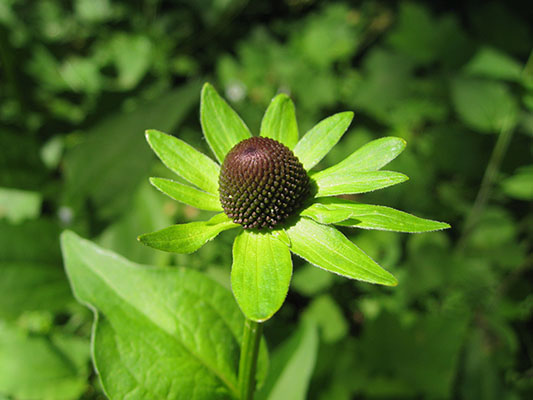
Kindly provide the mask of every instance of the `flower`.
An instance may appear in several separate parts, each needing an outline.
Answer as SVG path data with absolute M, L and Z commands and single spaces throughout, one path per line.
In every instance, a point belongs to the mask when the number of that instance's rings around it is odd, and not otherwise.
M 353 112 L 343 112 L 324 119 L 299 139 L 293 102 L 282 93 L 273 99 L 262 120 L 260 137 L 269 139 L 253 139 L 246 125 L 210 84 L 205 84 L 202 91 L 200 111 L 203 133 L 218 162 L 203 154 L 176 137 L 154 130 L 148 130 L 145 135 L 151 147 L 165 165 L 189 184 L 161 178 L 150 178 L 151 183 L 159 190 L 178 201 L 200 209 L 218 212 L 212 218 L 206 221 L 177 224 L 156 232 L 141 235 L 139 239 L 142 243 L 161 250 L 179 253 L 193 253 L 224 230 L 240 229 L 233 245 L 233 261 L 231 273 L 232 291 L 243 313 L 251 320 L 263 321 L 269 318 L 281 307 L 287 294 L 292 274 L 291 252 L 314 265 L 342 276 L 372 283 L 394 286 L 398 281 L 333 226 L 349 227 L 407 232 L 425 232 L 449 228 L 448 224 L 424 219 L 387 207 L 365 204 L 339 198 L 334 196 L 368 192 L 400 183 L 408 179 L 404 174 L 380 169 L 403 151 L 406 143 L 401 138 L 387 137 L 371 141 L 334 166 L 318 172 L 312 170 L 338 141 L 348 128 L 353 118 Z M 260 220 L 262 229 L 254 229 L 258 226 L 244 218 L 248 208 L 253 207 L 246 215 L 251 215 L 253 210 L 274 209 L 248 197 L 264 195 L 266 200 L 278 186 L 267 182 L 291 180 L 282 177 L 270 176 L 263 166 L 250 168 L 251 180 L 238 177 L 248 173 L 245 166 L 242 170 L 234 170 L 234 159 L 228 168 L 223 162 L 230 151 L 245 154 L 246 163 L 251 153 L 260 152 L 259 157 L 268 157 L 271 171 L 287 171 L 286 163 L 299 164 L 308 175 L 303 180 L 300 172 L 295 173 L 295 180 L 287 190 L 303 186 L 298 192 L 303 201 L 292 202 L 278 224 L 267 223 L 264 215 Z M 244 199 L 234 206 L 232 190 L 238 190 L 239 196 L 244 192 Z M 257 167 L 266 178 L 253 179 Z M 222 210 L 221 197 L 224 203 L 230 217 Z M 230 171 L 221 176 L 221 165 Z M 273 145 L 277 150 L 264 150 Z M 272 219 L 278 215 L 272 210 Z M 219 176 L 221 187 L 219 194 Z

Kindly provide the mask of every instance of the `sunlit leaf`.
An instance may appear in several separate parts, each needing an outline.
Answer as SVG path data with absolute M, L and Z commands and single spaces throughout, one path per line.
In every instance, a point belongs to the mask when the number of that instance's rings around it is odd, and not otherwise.
M 202 89 L 201 100 L 201 122 L 204 135 L 209 145 L 219 161 L 223 161 L 228 151 L 238 143 L 243 140 L 252 137 L 246 125 L 233 109 L 221 98 L 214 88 L 210 84 L 206 83 Z
M 346 194 L 352 194 L 369 192 L 391 186 L 408 180 L 408 177 L 401 173 L 389 171 L 373 171 L 369 172 L 349 171 L 331 172 L 326 170 L 311 175 L 317 186 L 317 190 L 316 197 L 322 197 Z
M 221 168 L 211 159 L 183 141 L 173 136 L 154 130 L 147 130 L 146 135 L 147 141 L 161 160 L 167 167 L 186 180 L 204 191 L 215 194 L 218 193 L 218 176 Z
M 353 118 L 353 112 L 345 112 L 336 114 L 325 119 L 320 122 L 309 131 L 299 140 L 294 149 L 294 153 L 302 164 L 306 170 L 313 168 L 336 144 L 348 128 Z
M 256 321 L 263 321 L 270 318 L 282 305 L 287 294 L 292 274 L 292 263 L 289 249 L 285 244 L 268 233 L 243 230 L 235 240 L 233 250 L 233 262 L 231 274 L 232 289 L 240 307 L 247 318 Z
M 333 166 L 320 172 L 324 174 L 337 173 L 346 173 L 352 171 L 374 171 L 382 168 L 394 159 L 404 150 L 406 143 L 403 139 L 395 137 L 386 137 L 374 140 L 366 144 L 357 150 L 344 160 Z
M 389 273 L 383 269 L 360 249 L 335 228 L 322 225 L 303 216 L 296 224 L 288 228 L 287 232 L 291 240 L 291 251 L 313 264 L 328 271 L 350 278 L 368 282 L 392 286 L 397 284 L 396 279 Z
M 138 239 L 144 244 L 160 250 L 182 254 L 192 253 L 214 238 L 222 231 L 238 227 L 239 226 L 231 221 L 223 212 L 206 221 L 186 223 L 171 226 L 155 232 L 140 235 Z
M 298 128 L 295 113 L 294 105 L 291 99 L 285 94 L 280 94 L 273 99 L 265 113 L 261 125 L 260 135 L 264 137 L 268 137 L 276 140 L 284 144 L 292 150 L 298 141 Z
M 436 221 L 425 219 L 388 207 L 367 204 L 357 203 L 347 200 L 335 198 L 320 199 L 302 212 L 302 215 L 308 216 L 318 222 L 327 223 L 366 229 L 373 229 L 412 233 L 434 231 L 449 228 L 448 224 Z
M 94 363 L 106 393 L 110 399 L 147 399 L 180 398 L 195 400 L 209 400 L 228 399 L 236 396 L 237 370 L 239 355 L 239 345 L 242 335 L 243 317 L 230 292 L 196 271 L 183 268 L 159 268 L 144 266 L 130 262 L 83 239 L 71 232 L 65 232 L 62 236 L 62 246 L 66 268 L 76 299 L 92 308 L 97 316 L 94 331 Z M 259 358 L 259 370 L 264 372 L 266 354 L 263 349 Z
M 199 209 L 214 211 L 222 211 L 218 195 L 202 191 L 188 185 L 168 179 L 158 178 L 153 177 L 149 180 L 153 186 L 170 197 L 185 204 L 195 207 Z

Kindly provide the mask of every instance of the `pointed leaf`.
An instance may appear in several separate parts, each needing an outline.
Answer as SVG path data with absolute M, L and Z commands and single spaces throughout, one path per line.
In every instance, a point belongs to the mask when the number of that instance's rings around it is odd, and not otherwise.
M 292 150 L 298 141 L 298 130 L 294 105 L 291 99 L 286 94 L 280 94 L 272 100 L 263 118 L 260 132 L 260 136 L 271 138 L 276 140 L 284 144 Z
M 389 171 L 373 171 L 369 172 L 347 171 L 342 171 L 338 173 L 327 173 L 327 170 L 311 175 L 312 180 L 314 180 L 317 186 L 317 190 L 316 197 L 322 197 L 347 194 L 365 193 L 391 186 L 408 180 L 408 177 L 401 173 Z
M 220 167 L 210 158 L 176 137 L 154 130 L 146 130 L 146 139 L 154 151 L 164 164 L 175 173 L 194 185 L 203 190 L 214 194 L 218 194 L 218 178 L 220 171 Z
M 149 182 L 159 190 L 173 199 L 197 208 L 199 209 L 213 211 L 222 211 L 219 199 L 217 195 L 199 190 L 191 186 L 167 179 L 152 177 Z
M 213 239 L 222 231 L 240 226 L 232 222 L 224 213 L 220 213 L 212 218 L 208 221 L 196 222 L 174 225 L 158 231 L 141 235 L 138 239 L 144 244 L 159 250 L 184 254 L 195 252 L 197 250 L 209 241 Z
M 202 89 L 201 100 L 201 123 L 204 135 L 209 145 L 216 156 L 219 162 L 223 161 L 227 152 L 239 142 L 252 136 L 251 135 L 246 125 L 234 110 L 224 101 L 210 84 L 206 83 Z
M 354 116 L 353 112 L 345 112 L 336 114 L 325 119 L 320 122 L 303 136 L 294 148 L 294 153 L 302 163 L 305 169 L 308 170 L 312 168 L 321 161 L 324 156 L 333 148 L 348 128 Z
M 374 171 L 378 170 L 390 162 L 400 154 L 404 150 L 406 143 L 403 139 L 395 137 L 384 137 L 370 142 L 361 147 L 344 160 L 333 166 L 321 172 L 325 174 L 336 173 L 343 173 L 359 171 L 363 172 L 370 171 Z
M 270 318 L 282 305 L 288 292 L 290 282 L 292 274 L 292 263 L 289 248 L 269 232 L 265 233 L 246 230 L 242 230 L 235 240 L 233 248 L 233 262 L 231 276 L 232 290 L 241 309 L 248 319 L 256 321 L 264 321 Z
M 288 339 L 277 348 L 273 356 L 268 375 L 264 385 L 257 394 L 256 400 L 306 400 L 309 386 L 311 381 L 311 377 L 315 367 L 319 344 L 319 340 L 316 326 L 313 323 L 307 322 L 300 325 L 300 328 Z
M 336 198 L 325 198 L 319 200 L 311 206 L 304 210 L 301 215 L 307 216 L 321 223 L 331 223 L 340 225 L 366 229 L 371 229 L 413 233 L 426 232 L 450 228 L 450 226 L 445 223 L 421 218 L 392 208 L 381 206 L 357 203 L 342 199 Z
M 96 313 L 93 343 L 93 353 L 95 365 L 108 399 L 188 399 L 197 400 L 226 399 L 236 396 L 237 370 L 239 355 L 239 345 L 242 334 L 243 318 L 229 291 L 195 271 L 182 268 L 159 268 L 144 266 L 130 262 L 114 253 L 105 250 L 71 232 L 64 232 L 61 237 L 66 270 L 76 298 Z M 260 350 L 259 369 L 264 370 L 265 356 Z
M 291 240 L 291 251 L 313 264 L 328 271 L 350 278 L 368 282 L 392 286 L 397 285 L 397 280 L 388 272 L 382 268 L 373 260 L 335 228 L 328 226 L 322 225 L 303 216 L 296 224 L 288 228 L 287 232 Z

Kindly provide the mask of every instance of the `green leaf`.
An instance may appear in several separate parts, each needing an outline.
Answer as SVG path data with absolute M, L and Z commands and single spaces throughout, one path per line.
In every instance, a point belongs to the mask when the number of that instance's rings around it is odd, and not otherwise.
M 155 232 L 144 234 L 139 236 L 138 240 L 144 244 L 160 250 L 182 254 L 186 254 L 194 252 L 208 242 L 216 237 L 222 231 L 238 227 L 239 225 L 232 222 L 223 212 L 216 215 L 208 221 L 196 222 L 174 225 Z
M 66 196 L 65 203 L 81 207 L 80 203 L 90 200 L 100 218 L 111 218 L 127 209 L 139 184 L 148 177 L 148 172 L 153 162 L 153 155 L 146 144 L 143 132 L 146 127 L 152 127 L 165 131 L 170 131 L 186 116 L 191 108 L 197 101 L 198 82 L 192 82 L 179 89 L 162 95 L 130 112 L 117 114 L 98 123 L 84 133 L 84 140 L 66 153 L 64 165 L 66 181 Z
M 395 137 L 384 137 L 370 142 L 361 147 L 344 160 L 335 165 L 320 172 L 321 174 L 344 173 L 357 171 L 366 172 L 378 170 L 393 160 L 404 150 L 406 143 L 403 139 Z
M 176 200 L 202 210 L 217 211 L 222 211 L 219 199 L 217 195 L 199 190 L 191 186 L 167 179 L 152 177 L 150 179 L 150 183 L 163 193 Z
M 513 175 L 509 177 L 502 181 L 501 185 L 504 192 L 509 196 L 517 199 L 524 200 L 533 200 L 533 165 L 530 165 L 519 168 L 517 172 Z
M 389 171 L 373 171 L 369 172 L 349 171 L 342 171 L 338 173 L 326 170 L 310 175 L 317 185 L 317 189 L 316 197 L 322 197 L 346 194 L 352 194 L 369 192 L 391 186 L 408 180 L 408 177 L 401 173 Z
M 461 78 L 455 80 L 452 85 L 452 98 L 456 111 L 463 122 L 472 128 L 482 132 L 491 133 L 496 133 L 502 130 L 512 129 L 515 125 L 517 121 L 519 108 L 516 100 L 508 88 L 504 83 L 500 82 L 468 78 Z
M 519 62 L 506 54 L 495 49 L 487 47 L 483 47 L 477 51 L 477 52 L 466 65 L 464 69 L 469 75 L 501 80 L 507 80 L 517 82 L 521 81 L 521 78 L 523 67 Z
M 210 193 L 218 194 L 218 178 L 220 171 L 220 167 L 210 158 L 178 138 L 155 130 L 146 130 L 146 136 L 147 140 L 151 147 L 164 164 L 175 173 L 194 185 L 203 190 Z
M 280 94 L 274 98 L 266 111 L 261 124 L 260 136 L 271 138 L 284 144 L 292 150 L 298 141 L 298 128 L 295 113 L 295 108 L 291 99 L 285 94 Z
M 312 297 L 320 292 L 325 291 L 332 286 L 336 278 L 334 275 L 322 269 L 318 268 L 306 263 L 306 264 L 295 270 L 291 283 L 291 288 L 301 294 L 308 297 Z
M 140 186 L 133 199 L 132 206 L 116 221 L 107 227 L 99 237 L 97 243 L 101 246 L 116 252 L 124 256 L 133 261 L 145 264 L 156 265 L 168 265 L 170 259 L 172 255 L 168 253 L 156 251 L 144 245 L 135 239 L 138 235 L 167 227 L 174 222 L 167 210 L 165 203 L 170 201 L 165 197 L 160 195 L 149 183 L 145 181 Z
M 325 199 L 320 199 L 315 203 L 303 211 L 301 215 L 307 216 L 321 223 L 334 224 L 359 228 L 413 233 L 433 231 L 450 228 L 448 224 L 436 221 L 421 218 L 392 208 L 381 206 L 357 203 L 342 199 L 336 198 L 329 198 Z
M 239 347 L 244 319 L 229 291 L 195 271 L 182 268 L 158 268 L 139 265 L 101 248 L 71 232 L 64 232 L 61 238 L 66 270 L 76 298 L 96 313 L 93 342 L 94 363 L 107 396 L 111 399 L 178 399 L 204 400 L 228 399 L 236 394 Z M 265 356 L 264 350 L 259 357 L 259 369 L 264 372 Z
M 41 208 L 42 198 L 41 194 L 37 192 L 0 187 L 0 219 L 5 218 L 9 221 L 16 224 L 27 219 L 33 219 L 39 216 Z
M 233 248 L 233 263 L 231 273 L 232 290 L 241 309 L 248 319 L 260 322 L 267 320 L 281 307 L 287 295 L 292 274 L 292 263 L 289 248 L 269 232 L 261 232 L 242 230 L 235 240 Z
M 0 393 L 7 395 L 11 398 L 30 400 L 55 399 L 74 400 L 80 398 L 87 388 L 88 371 L 87 364 L 89 357 L 89 345 L 86 340 L 75 337 L 57 334 L 49 336 L 31 335 L 15 327 L 0 321 Z
M 348 128 L 354 116 L 353 112 L 342 112 L 329 117 L 321 121 L 303 136 L 296 145 L 294 149 L 294 153 L 302 164 L 306 170 L 313 168 L 337 143 Z
M 315 366 L 319 343 L 316 325 L 307 322 L 302 324 L 298 330 L 277 349 L 273 355 L 268 375 L 264 385 L 254 398 L 257 400 L 303 400 L 307 398 L 308 389 L 313 371 Z
M 204 135 L 208 143 L 219 162 L 222 162 L 229 150 L 241 141 L 251 137 L 251 135 L 246 125 L 233 109 L 224 101 L 210 84 L 205 83 L 202 90 L 200 111 L 201 117 L 201 123 Z
M 327 294 L 324 294 L 314 299 L 306 309 L 302 317 L 304 320 L 314 322 L 319 328 L 321 333 L 321 337 L 324 343 L 334 343 L 345 337 L 348 333 L 349 326 L 344 316 L 341 308 L 331 296 Z
M 383 269 L 360 249 L 335 228 L 317 223 L 303 216 L 296 224 L 288 228 L 287 232 L 291 240 L 291 251 L 313 264 L 328 271 L 350 278 L 368 282 L 392 286 L 396 285 L 397 281 L 390 273 Z
M 73 300 L 69 288 L 67 280 L 61 267 L 58 236 L 60 231 L 57 225 L 43 218 L 14 225 L 9 224 L 0 220 L 0 319 L 16 319 L 26 312 L 37 311 L 52 312 L 65 311 Z
M 49 312 L 63 311 L 67 309 L 67 305 L 73 301 L 66 279 L 59 265 L 51 265 L 33 262 L 16 261 L 6 262 L 0 260 L 0 272 L 2 276 L 0 280 L 0 317 L 7 320 L 18 318 L 23 312 L 41 310 Z

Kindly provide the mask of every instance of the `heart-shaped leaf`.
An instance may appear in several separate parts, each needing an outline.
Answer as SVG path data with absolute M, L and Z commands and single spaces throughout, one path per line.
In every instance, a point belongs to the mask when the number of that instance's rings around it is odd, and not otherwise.
M 96 316 L 93 343 L 94 362 L 104 389 L 110 399 L 170 399 L 179 398 L 195 400 L 229 399 L 237 396 L 237 372 L 239 357 L 239 348 L 244 320 L 229 291 L 197 272 L 181 268 L 158 268 L 139 265 L 101 248 L 71 232 L 62 233 L 61 241 L 66 270 L 74 293 L 77 299 L 95 311 Z M 258 371 L 264 377 L 266 361 L 264 348 L 260 354 Z

